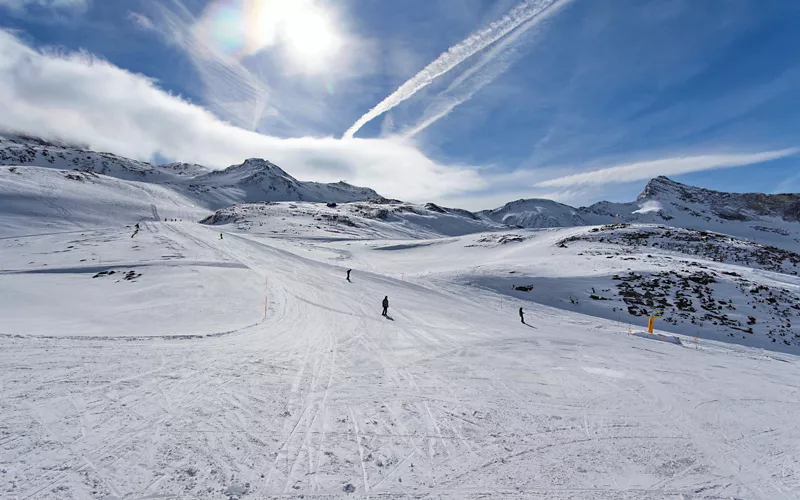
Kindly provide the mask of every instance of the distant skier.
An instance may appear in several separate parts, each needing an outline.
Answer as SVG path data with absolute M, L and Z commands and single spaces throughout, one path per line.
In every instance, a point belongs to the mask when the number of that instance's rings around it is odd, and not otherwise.
M 523 309 L 521 306 L 519 309 L 519 314 L 521 321 L 522 324 L 526 324 L 524 318 L 524 314 Z
M 351 282 L 350 276 L 351 272 L 351 269 L 348 269 L 347 272 L 346 280 L 349 282 Z
M 385 296 L 385 297 L 382 302 L 383 309 L 382 316 L 386 317 L 387 315 L 388 317 L 388 309 L 389 305 L 388 296 Z
M 221 232 L 220 235 L 219 239 L 222 240 L 223 239 L 223 235 Z

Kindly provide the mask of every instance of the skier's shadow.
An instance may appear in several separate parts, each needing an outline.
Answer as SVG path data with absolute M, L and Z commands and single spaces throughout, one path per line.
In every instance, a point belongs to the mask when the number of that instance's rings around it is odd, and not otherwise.
M 528 328 L 539 329 L 536 327 L 526 323 L 521 323 L 525 326 L 530 327 Z
M 394 321 L 394 318 L 388 315 L 385 315 L 387 316 L 383 316 L 387 319 L 391 321 Z

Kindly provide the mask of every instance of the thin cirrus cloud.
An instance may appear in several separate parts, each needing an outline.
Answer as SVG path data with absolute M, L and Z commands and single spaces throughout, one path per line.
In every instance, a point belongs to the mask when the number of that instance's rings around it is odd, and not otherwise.
M 440 164 L 427 157 L 410 142 L 397 139 L 361 139 L 345 141 L 328 137 L 283 139 L 255 133 L 223 122 L 206 110 L 162 91 L 151 80 L 85 54 L 35 50 L 10 33 L 0 30 L 0 99 L 5 105 L 0 117 L 0 129 L 87 145 L 91 148 L 145 160 L 156 155 L 218 168 L 238 163 L 249 157 L 268 158 L 298 177 L 324 181 L 346 180 L 356 184 L 370 186 L 385 195 L 420 201 L 485 187 L 483 179 L 475 169 Z
M 167 3 L 155 2 L 150 4 L 155 15 L 150 18 L 140 13 L 129 14 L 129 19 L 140 27 L 146 27 L 162 35 L 167 42 L 183 50 L 190 59 L 202 82 L 204 89 L 204 97 L 207 104 L 216 115 L 240 127 L 255 130 L 264 116 L 278 114 L 268 103 L 271 91 L 266 83 L 251 72 L 237 59 L 224 53 L 202 36 L 202 32 L 195 29 L 199 22 L 195 15 L 179 1 Z
M 446 74 L 476 54 L 498 41 L 512 34 L 516 30 L 527 23 L 526 31 L 532 26 L 530 22 L 560 0 L 527 0 L 516 7 L 504 17 L 473 33 L 469 37 L 450 48 L 355 122 L 344 134 L 343 138 L 352 138 L 364 125 L 407 100 L 442 76 Z M 472 95 L 468 93 L 460 102 L 458 98 L 446 100 L 442 111 L 423 119 L 422 123 L 414 128 L 421 130 L 448 113 L 456 106 Z
M 800 148 L 789 148 L 779 150 L 767 151 L 749 154 L 729 154 L 703 155 L 667 158 L 638 162 L 610 167 L 592 171 L 564 176 L 535 183 L 535 187 L 562 187 L 588 185 L 599 185 L 629 182 L 648 179 L 661 175 L 677 175 L 706 170 L 737 167 L 759 164 L 795 155 L 800 152 Z
M 89 0 L 0 0 L 0 6 L 6 6 L 12 9 L 19 10 L 31 5 L 35 6 L 53 8 L 78 8 L 82 9 L 87 7 Z
M 145 17 L 153 31 L 186 55 L 200 78 L 196 94 L 201 95 L 205 105 L 218 116 L 238 126 L 252 130 L 266 131 L 288 137 L 341 128 L 330 124 L 336 113 L 323 103 L 329 103 L 334 95 L 341 98 L 356 87 L 348 84 L 356 77 L 375 72 L 375 65 L 370 63 L 375 53 L 373 44 L 348 31 L 335 4 L 322 0 L 241 0 L 234 2 L 223 0 L 208 1 L 202 10 L 191 9 L 187 0 L 168 1 L 144 0 L 138 14 L 128 18 L 140 28 Z

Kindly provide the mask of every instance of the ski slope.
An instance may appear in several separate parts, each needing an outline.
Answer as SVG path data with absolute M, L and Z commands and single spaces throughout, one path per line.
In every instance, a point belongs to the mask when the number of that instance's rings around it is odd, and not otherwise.
M 1 238 L 0 319 L 0 497 L 16 499 L 291 498 L 366 497 L 374 498 L 709 499 L 795 499 L 800 495 L 800 428 L 796 422 L 800 368 L 794 355 L 705 339 L 678 346 L 630 336 L 628 324 L 537 303 L 472 280 L 497 274 L 503 261 L 522 268 L 534 245 L 548 250 L 570 230 L 546 231 L 521 247 L 499 243 L 500 234 L 474 235 L 471 248 L 461 240 L 339 241 L 276 238 L 250 231 L 185 222 L 147 221 L 133 238 L 133 228 L 94 228 L 62 233 Z M 539 264 L 554 276 L 581 276 L 573 260 L 558 268 L 555 258 Z M 391 320 L 380 317 L 380 301 L 388 294 Z M 529 327 L 518 322 L 518 308 L 524 306 Z M 347 268 L 354 268 L 351 284 L 343 279 Z

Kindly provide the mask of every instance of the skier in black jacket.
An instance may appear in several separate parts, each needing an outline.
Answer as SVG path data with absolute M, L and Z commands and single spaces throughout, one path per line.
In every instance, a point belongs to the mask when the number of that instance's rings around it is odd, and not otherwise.
M 348 269 L 347 272 L 346 280 L 349 282 L 351 281 L 350 278 L 351 269 Z
M 389 305 L 388 296 L 385 296 L 385 297 L 382 302 L 383 309 L 382 316 L 387 316 L 388 314 L 388 309 Z
M 519 314 L 521 321 L 522 324 L 525 324 L 524 318 L 524 314 L 523 309 L 521 306 L 519 309 Z

